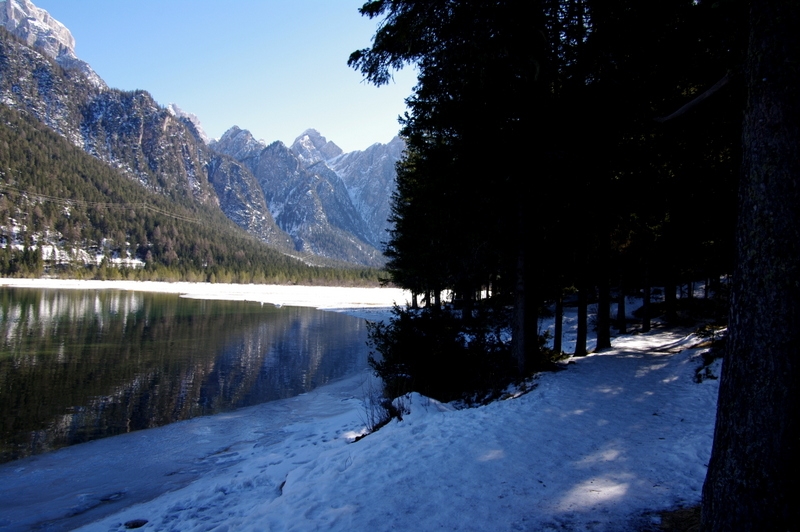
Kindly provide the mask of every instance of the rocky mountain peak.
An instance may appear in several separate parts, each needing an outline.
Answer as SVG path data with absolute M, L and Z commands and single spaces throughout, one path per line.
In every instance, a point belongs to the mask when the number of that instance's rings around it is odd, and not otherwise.
M 262 140 L 256 140 L 249 130 L 242 129 L 234 125 L 225 132 L 219 140 L 211 141 L 210 146 L 214 149 L 218 150 L 239 160 L 241 160 L 253 155 L 259 153 L 266 147 L 266 143 Z
M 199 137 L 205 144 L 209 145 L 209 138 L 203 129 L 199 119 L 196 115 L 186 112 L 172 102 L 167 108 L 168 112 L 172 115 L 180 119 L 184 119 L 193 125 Z
M 70 31 L 66 26 L 51 16 L 47 11 L 36 6 L 29 0 L 0 0 L 0 23 L 7 31 L 48 56 L 54 59 L 65 69 L 81 71 L 95 87 L 103 89 L 108 88 L 104 82 L 87 63 L 79 59 L 75 54 L 75 40 Z
M 308 129 L 295 139 L 291 148 L 306 167 L 318 162 L 332 159 L 344 153 L 341 148 L 331 141 L 329 141 L 315 129 Z
M 393 149 L 402 151 L 405 150 L 405 141 L 399 136 L 394 136 L 387 145 L 388 146 Z
M 22 39 L 30 46 L 38 48 L 54 59 L 63 54 L 74 54 L 75 40 L 70 31 L 61 23 L 50 16 L 48 12 L 35 6 L 28 0 L 0 0 L 0 23 L 12 34 Z

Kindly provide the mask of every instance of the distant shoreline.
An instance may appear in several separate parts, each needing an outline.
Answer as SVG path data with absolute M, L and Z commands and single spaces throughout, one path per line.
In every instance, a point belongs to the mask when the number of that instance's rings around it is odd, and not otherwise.
M 313 286 L 299 285 L 271 285 L 143 281 L 48 279 L 0 278 L 0 287 L 55 289 L 82 289 L 87 290 L 108 289 L 178 294 L 182 297 L 201 299 L 215 299 L 249 301 L 285 306 L 298 306 L 322 309 L 376 308 L 390 307 L 394 304 L 403 305 L 410 299 L 410 293 L 398 288 Z

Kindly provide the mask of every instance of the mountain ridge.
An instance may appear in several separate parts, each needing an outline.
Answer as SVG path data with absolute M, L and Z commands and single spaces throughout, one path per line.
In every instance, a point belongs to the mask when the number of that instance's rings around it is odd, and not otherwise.
M 255 139 L 249 131 L 234 126 L 223 134 L 219 140 L 211 143 L 212 149 L 234 158 L 249 169 L 259 183 L 269 210 L 279 227 L 291 235 L 297 250 L 310 252 L 343 260 L 356 260 L 367 265 L 379 266 L 384 263 L 380 253 L 369 241 L 367 227 L 351 203 L 348 192 L 341 179 L 335 172 L 323 166 L 311 171 L 296 153 L 279 140 L 268 145 Z
M 3 36 L 0 46 L 0 103 L 31 115 L 83 150 L 152 191 L 174 198 L 189 197 L 201 204 L 216 206 L 238 225 L 266 243 L 289 253 L 310 254 L 370 266 L 381 266 L 385 260 L 379 250 L 387 222 L 374 212 L 387 213 L 394 182 L 382 177 L 372 184 L 372 195 L 363 195 L 367 186 L 347 172 L 357 168 L 363 180 L 369 181 L 369 164 L 354 164 L 366 151 L 346 153 L 314 129 L 307 129 L 288 147 L 279 140 L 270 144 L 255 140 L 249 132 L 233 126 L 218 140 L 208 140 L 199 119 L 174 104 L 162 108 L 147 91 L 124 91 L 108 88 L 88 66 L 74 55 L 74 39 L 67 28 L 27 0 L 0 0 L 0 23 L 19 44 Z M 349 163 L 334 167 L 330 162 L 341 158 Z M 400 158 L 397 149 L 391 157 Z

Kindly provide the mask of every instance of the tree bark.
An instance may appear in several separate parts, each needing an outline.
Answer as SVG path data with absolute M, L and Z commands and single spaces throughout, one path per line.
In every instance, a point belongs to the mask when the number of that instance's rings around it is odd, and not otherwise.
M 643 302 L 642 305 L 642 323 L 641 332 L 649 332 L 651 329 L 651 313 L 650 309 L 651 291 L 649 275 L 649 266 L 645 264 L 644 273 Z
M 596 320 L 597 332 L 597 339 L 596 350 L 607 349 L 611 347 L 610 321 L 610 289 L 608 277 L 604 275 L 599 279 L 598 293 L 597 316 Z
M 800 320 L 800 104 L 800 4 L 795 0 L 752 0 L 750 18 L 750 39 L 745 70 L 748 93 L 743 136 L 743 169 L 739 195 L 739 218 L 737 228 L 737 265 L 733 280 L 727 349 L 723 365 L 712 455 L 703 491 L 702 520 L 703 530 L 793 530 L 800 527 L 800 508 L 793 490 L 800 475 Z
M 517 258 L 514 297 L 514 306 L 512 326 L 512 355 L 517 365 L 517 369 L 520 375 L 524 375 L 527 362 L 527 354 L 526 321 L 527 317 L 525 314 L 526 309 L 525 302 L 525 263 L 524 250 L 521 244 Z
M 625 305 L 626 301 L 624 287 L 624 276 L 620 274 L 618 298 L 617 303 L 617 329 L 620 334 L 627 334 L 626 323 L 626 310 Z
M 555 304 L 555 319 L 554 328 L 553 349 L 559 356 L 562 352 L 563 322 L 563 295 L 559 289 Z
M 677 287 L 671 269 L 668 273 L 669 277 L 665 283 L 664 288 L 664 307 L 665 311 L 664 320 L 670 325 L 675 325 L 677 321 L 676 302 L 676 291 Z
M 578 288 L 578 303 L 577 326 L 577 332 L 574 356 L 585 356 L 587 353 L 586 343 L 587 345 L 587 309 L 588 305 L 587 288 L 585 282 L 581 282 Z

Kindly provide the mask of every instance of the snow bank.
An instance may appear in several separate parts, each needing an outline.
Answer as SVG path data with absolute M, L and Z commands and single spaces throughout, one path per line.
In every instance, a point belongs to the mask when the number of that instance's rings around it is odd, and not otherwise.
M 127 520 L 147 519 L 154 529 L 167 530 L 637 530 L 656 522 L 655 511 L 698 502 L 710 450 L 717 381 L 694 382 L 694 372 L 700 364 L 697 349 L 668 355 L 663 348 L 680 339 L 668 334 L 652 334 L 641 337 L 641 346 L 659 352 L 648 353 L 629 340 L 624 347 L 576 361 L 567 371 L 540 376 L 536 388 L 525 396 L 475 409 L 456 410 L 415 394 L 402 401 L 409 414 L 355 443 L 349 443 L 348 430 L 359 425 L 357 401 L 355 411 L 286 427 L 287 439 L 270 447 L 249 441 L 227 450 L 227 460 L 236 460 L 236 465 L 217 469 L 193 484 L 90 525 L 84 530 L 119 530 Z
M 529 393 L 478 408 L 458 410 L 414 393 L 402 401 L 409 413 L 354 443 L 365 424 L 366 375 L 318 389 L 308 395 L 80 445 L 0 466 L 0 530 L 24 530 L 37 525 L 52 530 L 121 531 L 132 520 L 147 520 L 143 530 L 201 531 L 282 530 L 559 530 L 630 531 L 653 527 L 659 510 L 698 503 L 711 447 L 718 383 L 712 378 L 696 384 L 695 373 L 702 363 L 697 338 L 674 332 L 656 332 L 615 338 L 613 350 L 570 361 L 565 371 L 539 375 Z M 343 308 L 345 301 L 363 297 L 329 295 L 319 308 Z M 283 294 L 282 305 L 303 300 L 302 290 L 297 295 Z M 313 287 L 317 294 L 332 292 Z

